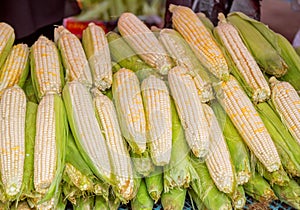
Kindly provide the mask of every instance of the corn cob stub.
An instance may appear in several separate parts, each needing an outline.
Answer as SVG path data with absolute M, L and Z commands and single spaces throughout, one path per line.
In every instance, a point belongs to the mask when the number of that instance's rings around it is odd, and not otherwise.
M 200 158 L 205 159 L 208 153 L 209 149 L 209 132 L 208 125 L 197 91 L 197 89 L 191 76 L 187 73 L 187 69 L 180 67 L 175 67 L 171 69 L 168 75 L 168 80 L 170 87 L 171 92 L 174 99 L 177 111 L 182 125 L 184 129 L 187 142 L 192 151 L 195 156 Z
M 112 69 L 110 53 L 107 38 L 105 37 L 105 33 L 103 29 L 99 26 L 95 25 L 94 23 L 90 23 L 87 28 L 83 31 L 82 42 L 85 51 L 90 65 L 93 79 L 93 85 L 103 91 L 110 88 L 112 83 Z
M 243 42 L 238 32 L 235 27 L 231 24 L 226 22 L 225 16 L 221 12 L 218 17 L 219 21 L 218 26 L 214 29 L 229 53 L 235 64 L 237 66 L 238 72 L 246 83 L 252 90 L 252 97 L 254 102 L 262 102 L 269 99 L 271 93 L 270 88 L 263 74 L 255 60 Z
M 171 108 L 169 92 L 167 87 L 163 81 L 158 78 L 154 76 L 150 76 L 143 80 L 141 87 L 142 93 L 145 109 L 147 128 L 148 138 L 148 142 L 150 146 L 150 151 L 151 157 L 155 165 L 163 166 L 169 163 L 171 157 L 172 141 L 172 123 Z
M 136 75 L 130 70 L 123 68 L 114 74 L 114 82 L 112 86 L 113 96 L 119 120 L 122 133 L 132 149 L 134 153 L 141 154 L 146 150 L 146 122 L 144 108 L 141 94 L 140 85 L 139 81 Z
M 217 119 L 211 107 L 203 103 L 203 108 L 207 121 L 209 125 L 210 141 L 210 151 L 206 160 L 206 164 L 211 176 L 219 190 L 225 193 L 232 193 L 234 189 L 235 181 L 235 174 L 233 168 L 229 151 L 223 135 L 222 130 L 218 123 Z
M 40 36 L 36 42 L 35 42 L 31 48 L 31 74 L 36 94 L 40 100 L 45 94 L 50 93 L 54 93 L 61 94 L 64 79 L 59 55 L 58 50 L 53 42 L 44 36 Z
M 24 167 L 25 153 L 25 129 L 26 107 L 26 98 L 25 94 L 21 88 L 16 85 L 12 87 L 5 90 L 2 96 L 0 103 L 0 116 L 1 114 L 0 127 L 1 130 L 0 135 L 0 143 L 1 147 L 0 154 L 0 164 L 1 176 L 4 192 L 8 197 L 12 196 L 16 196 L 19 192 L 22 184 Z
M 117 114 L 114 106 L 112 101 L 108 97 L 104 95 L 97 89 L 93 89 L 92 92 L 94 105 L 95 107 L 99 123 L 102 129 L 108 148 L 110 159 L 112 163 L 112 168 L 115 177 L 117 181 L 116 191 L 121 197 L 127 201 L 132 198 L 133 188 L 133 173 L 132 166 L 127 146 L 123 138 L 118 121 Z
M 226 112 L 250 149 L 264 166 L 266 167 L 269 172 L 277 171 L 281 167 L 281 162 L 278 154 L 270 135 L 250 100 L 240 86 L 236 79 L 232 75 L 227 82 L 222 82 L 219 89 L 216 87 L 221 104 L 224 108 Z
M 118 21 L 118 28 L 121 34 L 128 43 L 134 50 L 147 64 L 157 69 L 161 75 L 166 75 L 172 66 L 172 62 L 162 45 L 148 27 L 132 13 L 123 13 L 120 17 Z
M 27 77 L 29 68 L 29 47 L 25 44 L 16 44 L 18 45 L 14 45 L 8 55 L 8 56 L 3 65 L 0 72 L 0 93 L 5 90 L 5 89 L 14 85 L 17 84 L 21 87 L 23 86 Z
M 90 67 L 83 48 L 80 41 L 77 37 L 62 26 L 57 27 L 59 28 L 55 28 L 54 34 L 54 38 L 57 44 L 60 51 L 63 64 L 66 70 L 66 80 L 69 81 L 75 81 L 73 80 L 79 81 L 85 85 L 90 88 L 92 85 L 92 77 Z
M 297 92 L 290 83 L 286 82 L 282 82 L 278 80 L 274 77 L 271 77 L 270 80 L 272 91 L 272 101 L 281 118 L 294 138 L 296 139 L 300 146 L 300 98 Z
M 227 63 L 223 54 L 221 50 L 214 39 L 212 35 L 207 29 L 194 12 L 190 8 L 182 6 L 177 6 L 171 4 L 169 9 L 172 13 L 172 20 L 174 27 L 183 37 L 188 43 L 195 53 L 197 57 L 201 62 L 210 72 L 218 78 L 223 80 L 227 80 L 229 75 L 229 71 Z

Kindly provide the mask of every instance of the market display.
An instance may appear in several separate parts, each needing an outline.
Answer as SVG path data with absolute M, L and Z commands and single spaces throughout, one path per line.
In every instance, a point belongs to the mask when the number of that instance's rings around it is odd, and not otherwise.
M 270 202 L 277 199 L 300 210 L 300 57 L 288 41 L 282 36 L 274 32 L 262 23 L 252 19 L 239 12 L 230 13 L 227 17 L 219 13 L 219 23 L 215 28 L 203 14 L 196 14 L 187 7 L 171 5 L 170 10 L 173 14 L 173 29 L 149 29 L 134 13 L 122 13 L 118 22 L 118 32 L 110 32 L 106 34 L 102 28 L 92 23 L 85 29 L 81 40 L 62 26 L 55 28 L 55 43 L 42 35 L 30 48 L 25 44 L 14 44 L 14 31 L 7 23 L 0 23 L 0 182 L 0 209 L 66 209 L 67 203 L 72 205 L 74 209 L 118 209 L 121 204 L 127 205 L 134 209 L 152 209 L 155 203 L 160 202 L 165 210 L 183 209 L 187 195 L 198 209 L 242 209 L 246 203 L 246 194 L 255 199 L 259 207 L 267 208 Z

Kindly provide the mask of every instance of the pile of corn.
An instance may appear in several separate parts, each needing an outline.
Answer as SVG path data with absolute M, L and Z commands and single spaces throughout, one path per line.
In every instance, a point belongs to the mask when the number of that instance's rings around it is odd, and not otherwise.
M 263 24 L 237 12 L 225 16 L 220 13 L 218 26 L 214 27 L 207 18 L 185 7 L 170 5 L 174 29 L 149 30 L 133 13 L 123 13 L 117 22 L 120 34 L 113 32 L 105 33 L 101 28 L 91 23 L 83 34 L 82 42 L 62 26 L 55 28 L 55 43 L 42 35 L 30 48 L 24 44 L 14 45 L 14 30 L 8 25 L 0 22 L 0 95 L 0 209 L 65 209 L 67 201 L 71 202 L 75 209 L 117 209 L 121 203 L 131 205 L 132 209 L 152 209 L 155 203 L 160 201 L 164 209 L 182 209 L 187 195 L 194 201 L 198 209 L 240 209 L 245 205 L 247 193 L 257 201 L 256 208 L 266 207 L 270 201 L 278 199 L 300 210 L 300 99 L 297 92 L 300 88 L 300 58 L 285 38 L 269 29 Z

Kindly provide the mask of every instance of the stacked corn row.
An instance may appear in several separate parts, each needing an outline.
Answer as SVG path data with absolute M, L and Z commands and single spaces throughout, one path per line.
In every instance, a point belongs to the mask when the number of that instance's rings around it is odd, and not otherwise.
M 238 13 L 234 13 L 226 20 L 223 15 L 219 15 L 220 22 L 211 33 L 193 11 L 185 7 L 172 5 L 170 9 L 173 14 L 174 29 L 162 29 L 157 37 L 132 13 L 123 13 L 118 24 L 121 36 L 111 33 L 106 36 L 101 28 L 91 23 L 84 32 L 82 42 L 64 28 L 59 26 L 55 31 L 56 45 L 42 35 L 31 48 L 31 84 L 26 82 L 26 88 L 31 85 L 37 98 L 38 106 L 30 102 L 26 103 L 26 96 L 21 88 L 28 76 L 28 46 L 16 45 L 11 48 L 12 33 L 8 32 L 2 48 L 0 62 L 2 58 L 0 113 L 2 117 L 0 122 L 2 147 L 0 155 L 1 170 L 0 195 L 0 205 L 7 209 L 28 203 L 38 209 L 64 208 L 66 198 L 74 205 L 74 210 L 88 207 L 114 209 L 121 203 L 130 202 L 133 209 L 151 209 L 159 199 L 165 209 L 182 209 L 187 191 L 199 208 L 218 209 L 242 208 L 245 204 L 245 192 L 265 204 L 277 197 L 296 208 L 300 208 L 299 194 L 300 188 L 296 181 L 300 176 L 299 112 L 300 99 L 292 84 L 272 78 L 268 81 L 261 70 L 279 77 L 285 72 L 288 64 L 297 69 L 299 57 L 294 57 L 284 39 L 277 38 L 282 51 L 272 46 L 264 37 L 277 35 L 262 25 Z M 258 41 L 272 51 L 268 56 L 257 53 L 251 39 L 246 35 L 252 31 L 262 35 Z M 267 68 L 268 62 L 277 64 L 277 68 Z M 246 25 L 247 34 L 238 26 Z M 115 63 L 113 75 L 111 57 Z M 214 99 L 212 85 L 218 99 Z M 11 29 L 3 23 L 3 28 Z M 268 61 L 272 55 L 274 60 Z M 67 120 L 70 126 L 69 133 Z

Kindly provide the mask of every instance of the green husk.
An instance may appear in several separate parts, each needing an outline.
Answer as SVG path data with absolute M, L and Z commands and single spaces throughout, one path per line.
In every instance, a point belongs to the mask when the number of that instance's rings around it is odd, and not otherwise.
M 260 116 L 264 123 L 272 138 L 277 150 L 284 168 L 290 175 L 295 176 L 300 176 L 300 148 L 297 141 L 293 138 L 289 132 L 286 127 L 282 122 L 279 116 L 272 107 L 270 103 L 263 103 L 257 104 L 256 109 L 260 115 Z
M 210 32 L 212 32 L 214 28 L 214 26 L 210 19 L 206 17 L 206 15 L 204 13 L 200 12 L 198 13 L 196 13 L 196 14 L 201 21 L 205 26 L 206 28 L 210 30 Z
M 73 205 L 73 210 L 93 210 L 94 206 L 94 196 L 90 196 L 83 198 L 84 197 L 79 198 L 77 204 L 75 205 Z
M 122 37 L 118 34 L 114 32 L 110 32 L 106 34 L 109 43 L 110 53 L 111 51 L 112 60 L 116 62 L 121 66 L 125 68 L 129 69 L 133 71 L 139 71 L 137 70 L 147 69 L 151 68 L 151 67 L 142 61 L 131 48 Z
M 281 186 L 275 185 L 272 187 L 275 193 L 280 200 L 295 208 L 296 209 L 300 209 L 300 186 L 294 180 L 290 180 L 287 186 Z
M 34 93 L 34 88 L 32 82 L 31 76 L 30 74 L 27 78 L 23 87 L 23 89 L 26 95 L 27 99 L 27 101 L 29 101 L 37 104 L 38 102 L 36 98 L 35 91 Z
M 108 182 L 106 183 L 114 184 L 114 182 L 111 177 L 111 174 L 108 175 L 104 174 L 102 168 L 100 169 L 95 165 L 94 165 L 92 160 L 85 149 L 82 144 L 83 139 L 81 133 L 80 135 L 79 130 L 77 127 L 77 122 L 76 124 L 74 113 L 73 115 L 74 109 L 72 104 L 72 100 L 70 94 L 70 85 L 77 86 L 79 86 L 76 88 L 82 88 L 82 91 L 88 91 L 84 85 L 78 82 L 72 82 L 66 84 L 63 90 L 63 97 L 66 107 L 69 124 L 77 146 L 78 150 L 82 156 L 84 160 L 94 174 L 96 176 L 103 181 Z M 89 101 L 85 102 L 90 106 L 93 106 L 91 97 L 89 97 Z M 108 155 L 107 158 L 108 163 L 102 163 L 105 164 L 110 164 L 109 162 Z M 99 190 L 103 190 L 101 185 Z M 106 146 L 105 148 L 102 149 L 106 149 Z M 97 190 L 96 187 L 95 190 Z
M 155 167 L 155 169 L 149 176 L 145 177 L 145 181 L 147 188 L 147 190 L 150 196 L 154 201 L 156 203 L 160 198 L 163 191 L 163 171 L 162 167 Z
M 115 73 L 122 68 L 119 64 L 113 61 L 112 62 L 112 69 L 113 75 Z
M 205 210 L 206 208 L 204 204 L 200 198 L 193 189 L 188 189 L 188 193 L 191 200 L 192 201 L 195 203 L 198 210 Z M 193 204 L 192 202 L 193 209 L 195 209 Z
M 9 38 L 6 43 L 4 48 L 0 52 L 0 68 L 1 68 L 5 61 L 13 45 L 15 40 L 15 35 L 14 30 L 11 26 L 10 29 L 12 32 Z
M 59 95 L 55 94 L 54 97 L 55 122 L 56 135 L 57 155 L 57 162 L 56 164 L 57 166 L 55 174 L 55 178 L 53 182 L 51 184 L 46 194 L 42 196 L 42 199 L 38 202 L 37 206 L 41 204 L 42 206 L 45 201 L 46 203 L 52 199 L 55 207 L 59 201 L 61 190 L 61 185 L 60 185 L 62 178 L 63 171 L 65 163 L 65 158 L 66 146 L 68 139 L 68 125 L 66 113 L 64 104 L 62 99 Z
M 159 75 L 155 69 L 142 69 L 135 72 L 135 73 L 139 80 L 141 84 L 142 82 L 142 81 L 151 75 L 155 76 L 155 77 L 163 79 L 162 76 Z
M 298 55 L 299 57 L 300 55 L 300 46 L 298 47 L 296 47 L 294 48 L 296 52 Z
M 281 166 L 279 170 L 272 172 L 268 172 L 264 166 L 259 162 L 257 162 L 256 165 L 257 172 L 267 180 L 268 180 L 271 186 L 272 186 L 275 184 L 281 186 L 285 186 L 288 184 L 289 180 L 289 178 L 287 174 Z
M 195 170 L 192 166 L 190 160 L 190 150 L 185 139 L 184 132 L 179 119 L 175 106 L 173 99 L 171 99 L 172 123 L 172 147 L 171 158 L 169 164 L 164 167 L 164 191 L 167 192 L 174 188 L 188 188 L 191 182 L 198 180 L 198 176 Z
M 110 210 L 109 206 L 106 200 L 101 196 L 96 196 L 95 199 L 95 204 L 94 209 L 97 210 Z
M 162 195 L 161 199 L 161 203 L 164 210 L 182 210 L 184 206 L 187 189 L 183 189 L 175 188 L 177 189 L 172 189 L 168 192 L 164 192 Z
M 32 197 L 33 195 L 34 188 L 33 181 L 34 159 L 34 154 L 36 127 L 36 117 L 38 106 L 37 104 L 31 102 L 27 102 L 26 112 L 25 131 L 25 153 L 26 153 L 24 162 L 25 168 L 24 166 L 23 182 L 22 182 L 20 199 L 23 199 L 23 197 Z
M 193 184 L 192 183 L 192 187 L 195 192 L 200 198 L 208 209 L 220 209 L 224 210 L 226 209 L 231 210 L 232 208 L 230 199 L 222 192 L 218 190 L 210 176 L 207 166 L 203 163 L 202 163 L 197 159 L 193 157 L 191 161 L 193 166 L 197 172 L 197 173 L 199 177 L 199 185 Z
M 266 204 L 273 200 L 277 199 L 277 198 L 274 193 L 269 184 L 265 179 L 256 172 L 252 175 L 250 179 L 244 186 L 245 192 L 253 198 L 261 203 L 266 203 Z
M 136 196 L 131 202 L 131 206 L 132 210 L 152 210 L 154 205 L 154 203 L 152 199 L 148 193 L 147 190 L 146 185 L 144 180 L 141 180 L 140 186 Z
M 283 76 L 287 71 L 287 65 L 283 59 L 277 51 L 273 47 L 263 35 L 248 21 L 243 17 L 248 17 L 239 12 L 234 12 L 227 15 L 227 20 L 237 28 L 241 37 L 248 48 L 254 57 L 256 61 L 263 71 L 269 74 L 274 76 L 279 77 Z
M 251 24 L 273 47 L 277 52 L 283 59 L 287 65 L 287 73 L 283 76 L 283 80 L 290 82 L 295 88 L 295 89 L 300 90 L 300 82 L 299 84 L 300 76 L 300 58 L 295 50 L 292 46 L 290 42 L 283 36 L 281 34 L 277 33 L 272 30 L 266 25 L 263 23 L 253 19 L 239 12 L 234 12 L 236 13 L 232 13 L 232 15 L 236 16 Z M 264 48 L 260 49 L 264 50 Z
M 235 167 L 236 175 L 237 175 L 236 179 L 238 184 L 241 185 L 247 183 L 251 175 L 251 169 L 249 157 L 249 153 L 248 149 L 239 133 L 238 132 L 228 116 L 220 104 L 216 101 L 211 101 L 211 106 L 214 111 L 215 114 L 223 131 L 224 136 L 226 140 L 231 156 L 231 159 Z
M 130 149 L 130 155 L 135 169 L 140 175 L 147 176 L 153 171 L 155 166 L 154 165 L 150 156 L 148 149 L 146 149 L 146 151 L 144 153 L 140 154 L 133 153 L 132 149 L 131 151 Z
M 232 196 L 230 196 L 232 201 L 232 206 L 233 204 L 234 209 L 241 209 L 245 206 L 246 202 L 247 198 L 246 200 L 245 192 L 243 186 L 239 185 L 241 186 L 238 186 Z
M 36 97 L 39 102 L 42 99 L 43 95 L 40 90 L 40 85 L 37 78 L 37 73 L 35 67 L 35 65 L 34 52 L 33 52 L 35 48 L 33 47 L 31 48 L 32 52 L 30 54 L 30 64 L 31 76 L 33 87 L 35 94 Z M 61 84 L 61 88 L 63 88 L 65 79 L 64 77 L 63 68 L 60 55 L 58 50 L 54 43 L 53 42 L 49 40 L 53 45 L 55 48 L 55 52 L 58 56 L 58 60 L 55 62 L 59 62 L 60 70 L 60 76 Z M 47 72 L 46 68 L 44 71 Z M 56 93 L 59 94 L 61 93 Z

